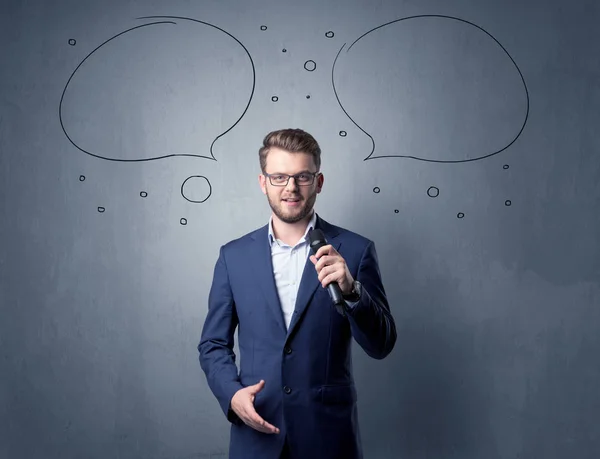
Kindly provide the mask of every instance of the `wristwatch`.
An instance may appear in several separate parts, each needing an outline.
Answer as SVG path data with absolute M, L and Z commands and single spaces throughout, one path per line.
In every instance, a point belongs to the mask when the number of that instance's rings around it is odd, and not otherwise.
M 349 302 L 356 302 L 360 300 L 361 296 L 362 286 L 360 282 L 356 280 L 353 283 L 353 287 L 350 293 L 345 295 L 342 295 L 344 299 L 345 300 Z

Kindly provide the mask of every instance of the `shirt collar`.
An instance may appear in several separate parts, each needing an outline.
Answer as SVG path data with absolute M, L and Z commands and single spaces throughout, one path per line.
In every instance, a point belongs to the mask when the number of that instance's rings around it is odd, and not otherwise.
M 301 243 L 305 241 L 309 231 L 315 228 L 316 224 L 317 216 L 316 212 L 313 209 L 312 214 L 311 219 L 310 219 L 303 236 L 297 243 Z M 269 242 L 271 245 L 278 242 L 274 235 L 272 224 L 273 217 L 271 216 L 269 220 L 268 229 L 268 234 Z

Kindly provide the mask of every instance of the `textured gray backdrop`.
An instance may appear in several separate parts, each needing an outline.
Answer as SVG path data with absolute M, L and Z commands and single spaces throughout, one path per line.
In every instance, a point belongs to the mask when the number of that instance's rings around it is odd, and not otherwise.
M 196 348 L 206 311 L 212 271 L 220 245 L 266 223 L 270 209 L 259 189 L 257 150 L 266 131 L 299 126 L 314 134 L 322 144 L 325 185 L 316 209 L 326 219 L 374 239 L 399 334 L 396 350 L 384 361 L 372 361 L 357 347 L 354 356 L 365 459 L 480 458 L 594 459 L 600 456 L 600 370 L 598 365 L 600 312 L 600 136 L 600 9 L 596 1 L 315 1 L 1 1 L 0 130 L 0 458 L 226 458 L 229 430 L 199 368 Z

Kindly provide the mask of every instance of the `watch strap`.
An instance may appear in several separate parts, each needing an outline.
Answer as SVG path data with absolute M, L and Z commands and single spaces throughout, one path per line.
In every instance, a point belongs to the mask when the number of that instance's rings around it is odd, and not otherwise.
M 353 287 L 351 293 L 346 295 L 343 295 L 343 298 L 347 301 L 352 302 L 356 302 L 360 299 L 361 295 L 361 286 L 360 282 L 355 280 L 353 283 Z

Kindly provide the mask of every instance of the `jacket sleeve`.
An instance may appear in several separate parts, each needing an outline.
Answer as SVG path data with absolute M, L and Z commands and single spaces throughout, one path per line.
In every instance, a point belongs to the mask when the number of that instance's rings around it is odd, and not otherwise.
M 347 310 L 347 315 L 354 339 L 369 356 L 376 359 L 383 359 L 391 352 L 394 347 L 397 338 L 395 322 L 391 313 L 383 285 L 379 268 L 377 255 L 374 243 L 370 241 L 363 252 L 359 266 L 356 279 L 362 284 L 362 290 L 360 299 L 352 308 Z
M 230 402 L 234 394 L 243 387 L 240 381 L 236 364 L 236 356 L 233 350 L 234 344 L 234 333 L 238 323 L 238 319 L 231 289 L 223 247 L 222 246 L 214 270 L 214 274 L 208 301 L 208 312 L 204 324 L 198 349 L 200 365 L 206 376 L 209 387 L 215 396 L 225 415 L 230 422 L 238 424 L 242 421 L 231 408 Z

